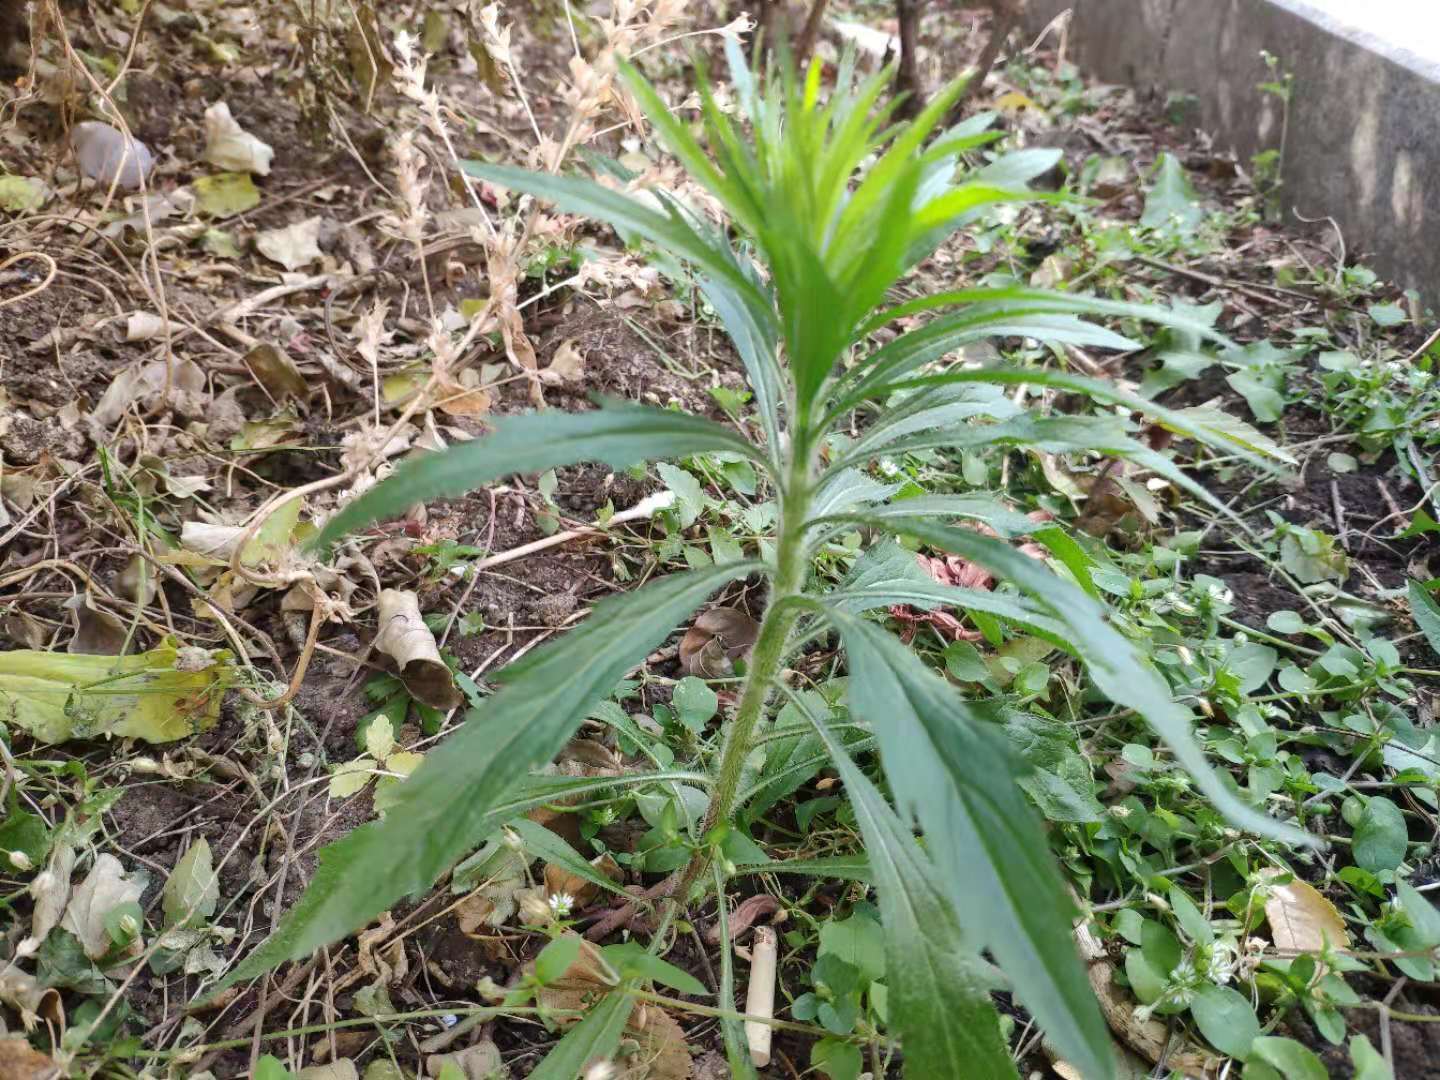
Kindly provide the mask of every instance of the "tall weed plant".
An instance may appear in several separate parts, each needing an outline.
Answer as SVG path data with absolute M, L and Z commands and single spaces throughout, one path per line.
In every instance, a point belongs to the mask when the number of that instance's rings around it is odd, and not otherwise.
M 760 576 L 770 586 L 757 639 L 711 775 L 700 849 L 673 881 L 678 902 L 696 904 L 734 869 L 718 852 L 745 801 L 747 760 L 768 726 L 788 656 L 818 636 L 837 635 L 847 661 L 850 718 L 869 726 L 889 796 L 854 760 L 839 732 L 791 698 L 839 773 L 861 830 L 886 935 L 890 1024 L 911 1077 L 1016 1077 L 989 991 L 1007 986 L 1036 1019 L 1055 1048 L 1087 1078 L 1114 1075 L 1110 1038 L 1070 936 L 1075 911 L 1007 746 L 980 708 L 868 614 L 899 604 L 959 607 L 987 625 L 1039 638 L 1083 661 L 1100 692 L 1146 718 L 1215 807 L 1240 829 L 1302 844 L 1306 835 L 1247 804 L 1209 768 L 1183 708 L 1140 650 L 1114 626 L 1068 534 L 977 494 L 905 498 L 870 474 L 876 459 L 929 448 L 1005 446 L 1125 457 L 1203 496 L 1189 478 L 1137 436 L 1134 410 L 1179 433 L 1258 461 L 1264 450 L 1220 415 L 1170 411 L 1106 383 L 1040 367 L 939 365 L 935 362 L 983 338 L 1020 335 L 1056 344 L 1131 350 L 1137 344 L 1080 316 L 1129 317 L 1166 323 L 1210 339 L 1216 332 L 1170 311 L 1025 287 L 965 288 L 895 305 L 890 294 L 909 270 L 990 206 L 1039 197 L 1026 184 L 1055 163 L 1056 151 L 1030 150 L 1000 156 L 978 170 L 966 163 L 996 138 L 984 118 L 939 131 L 963 85 L 938 94 L 912 123 L 893 123 L 887 72 L 860 79 L 847 61 L 827 95 L 819 67 L 759 79 L 732 40 L 727 48 L 736 110 L 728 114 L 701 76 L 704 146 L 633 67 L 622 69 L 627 86 L 689 176 L 722 204 L 734 229 L 719 229 L 676 200 L 642 201 L 585 179 L 464 161 L 467 174 L 605 222 L 663 254 L 660 265 L 691 280 L 725 324 L 752 388 L 757 437 L 684 412 L 607 401 L 584 413 L 545 411 L 499 419 L 491 436 L 412 461 L 339 512 L 322 531 L 321 546 L 425 499 L 452 496 L 506 476 L 596 460 L 612 468 L 710 452 L 738 453 L 768 475 L 779 505 L 771 558 L 680 572 L 601 602 L 578 627 L 500 673 L 500 685 L 400 788 L 386 815 L 325 849 L 310 887 L 275 932 L 226 982 L 247 978 L 343 938 L 402 898 L 422 893 L 462 857 L 528 809 L 570 794 L 664 780 L 664 773 L 581 780 L 529 776 L 561 750 L 586 715 L 712 594 L 737 578 Z M 839 588 L 822 589 L 811 571 L 816 551 L 842 532 L 912 540 L 966 558 L 1015 588 L 1004 592 L 951 587 L 917 577 L 883 538 Z M 616 984 L 533 1075 L 552 1076 L 613 1050 L 636 999 L 633 973 Z M 1106 407 L 1094 415 L 1036 415 L 1005 391 L 1021 384 L 1084 395 Z M 754 1076 L 733 1011 L 723 1026 L 733 1074 Z M 1066 576 L 1008 543 L 1023 532 L 1050 552 Z

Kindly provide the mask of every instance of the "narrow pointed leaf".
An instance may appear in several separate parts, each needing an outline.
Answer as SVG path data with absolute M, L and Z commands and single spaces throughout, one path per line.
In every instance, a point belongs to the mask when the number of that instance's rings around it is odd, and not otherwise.
M 672 255 L 689 260 L 711 275 L 730 281 L 757 311 L 769 310 L 765 299 L 753 283 L 748 281 L 730 257 L 723 244 L 703 236 L 676 214 L 662 214 L 636 199 L 587 180 L 467 160 L 460 163 L 466 173 L 517 191 L 529 193 L 551 201 L 563 211 L 587 215 L 641 236 L 662 247 Z
M 960 555 L 1015 583 L 1069 628 L 1071 643 L 1085 662 L 1098 688 L 1116 703 L 1135 709 L 1163 738 L 1217 810 L 1235 824 L 1259 835 L 1307 847 L 1317 846 L 1316 838 L 1293 826 L 1278 821 L 1247 805 L 1214 774 L 1191 731 L 1193 716 L 1173 699 L 1167 684 L 1135 646 L 1109 624 L 1103 606 L 1041 564 L 1000 541 L 925 520 L 853 515 L 849 520 L 900 535 L 911 535 L 933 546 Z
M 538 649 L 497 676 L 504 686 L 470 713 L 465 723 L 439 747 L 427 753 L 423 764 L 394 793 L 385 818 L 363 826 L 321 851 L 319 867 L 304 894 L 272 935 L 215 989 L 258 975 L 286 960 L 297 959 L 359 928 L 400 899 L 423 891 L 457 860 L 508 818 L 497 820 L 492 811 L 538 766 L 548 762 L 564 745 L 584 717 L 638 663 L 717 588 L 756 569 L 754 564 L 737 563 L 667 577 L 635 592 L 611 596 L 598 603 L 590 616 L 558 641 Z
M 405 462 L 389 477 L 335 514 L 313 543 L 323 549 L 345 535 L 378 520 L 399 515 L 420 501 L 458 495 L 507 475 L 542 471 L 583 461 L 600 461 L 615 470 L 646 461 L 717 450 L 741 453 L 763 464 L 753 445 L 729 429 L 705 419 L 674 411 L 624 404 L 609 404 L 597 410 L 579 413 L 551 411 L 501 418 L 492 434 Z
M 987 992 L 985 969 L 961 931 L 954 911 L 938 883 L 936 870 L 924 856 L 913 835 L 824 724 L 806 710 L 806 714 L 839 770 L 865 843 L 885 926 L 890 1017 L 904 1044 L 906 1077 L 918 1080 L 963 1075 L 969 1080 L 1008 1080 L 1018 1075 L 998 1028 L 998 1018 Z
M 940 870 L 940 879 L 956 912 L 977 930 L 1013 982 L 1018 995 L 1056 1046 L 1086 1076 L 1104 1076 L 1109 1058 L 1109 1036 L 1068 930 L 1075 914 L 1035 813 L 1015 779 L 1024 770 L 1004 741 L 968 703 L 891 634 L 875 624 L 831 610 L 831 618 L 844 639 L 850 674 L 848 691 L 854 715 L 871 721 L 881 741 L 883 765 L 903 809 L 920 821 Z M 872 848 L 870 855 L 878 876 L 880 865 Z
M 621 988 L 611 992 L 570 1030 L 530 1074 L 530 1080 L 575 1080 L 583 1074 L 586 1066 L 598 1061 L 607 1061 L 615 1054 L 637 1000 Z

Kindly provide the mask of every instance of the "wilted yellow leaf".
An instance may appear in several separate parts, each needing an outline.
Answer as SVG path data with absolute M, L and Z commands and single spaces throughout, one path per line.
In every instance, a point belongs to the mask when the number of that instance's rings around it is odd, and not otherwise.
M 73 738 L 132 737 L 151 742 L 172 741 L 212 727 L 217 719 L 223 693 L 232 678 L 231 653 L 222 650 L 204 654 L 207 662 L 196 670 L 191 655 L 197 650 L 181 650 L 174 639 L 167 639 L 160 646 L 145 653 L 126 656 L 66 654 L 28 650 L 0 652 L 0 715 L 41 742 L 58 742 Z

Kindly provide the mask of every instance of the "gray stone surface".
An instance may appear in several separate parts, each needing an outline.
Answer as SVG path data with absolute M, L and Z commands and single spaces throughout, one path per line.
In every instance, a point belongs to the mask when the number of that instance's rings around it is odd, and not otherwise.
M 1196 125 L 1215 134 L 1218 146 L 1235 150 L 1242 162 L 1285 141 L 1283 202 L 1287 211 L 1309 218 L 1332 217 L 1342 228 L 1349 250 L 1401 285 L 1418 289 L 1429 304 L 1440 305 L 1440 35 L 1433 36 L 1440 0 L 1403 0 L 1416 5 L 1408 22 L 1397 0 L 1116 0 L 1031 0 L 1029 19 L 1033 33 L 1070 7 L 1069 56 L 1085 71 L 1105 81 L 1127 84 L 1162 97 L 1173 92 L 1194 96 Z M 1288 124 L 1278 99 L 1257 89 L 1271 77 L 1259 53 L 1268 50 L 1295 79 Z

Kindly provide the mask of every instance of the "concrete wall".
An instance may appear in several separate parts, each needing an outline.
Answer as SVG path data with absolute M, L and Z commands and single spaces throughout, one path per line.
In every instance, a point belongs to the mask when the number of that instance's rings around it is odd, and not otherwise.
M 1440 44 L 1417 32 L 1414 43 L 1397 42 L 1389 25 L 1380 33 L 1364 26 L 1364 0 L 1347 0 L 1343 19 L 1302 0 L 1031 0 L 1028 17 L 1035 33 L 1065 8 L 1073 9 L 1068 56 L 1084 71 L 1102 80 L 1164 95 L 1171 91 L 1196 97 L 1195 125 L 1214 133 L 1219 147 L 1235 150 L 1243 163 L 1258 151 L 1278 147 L 1282 124 L 1281 103 L 1256 87 L 1271 78 L 1259 52 L 1269 50 L 1295 78 L 1286 143 L 1283 198 L 1287 213 L 1334 217 L 1343 230 L 1348 248 L 1393 281 L 1418 290 L 1430 305 L 1440 306 L 1440 61 L 1433 59 Z M 1412 0 L 1424 6 L 1440 0 Z

